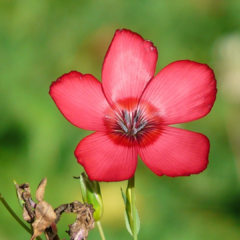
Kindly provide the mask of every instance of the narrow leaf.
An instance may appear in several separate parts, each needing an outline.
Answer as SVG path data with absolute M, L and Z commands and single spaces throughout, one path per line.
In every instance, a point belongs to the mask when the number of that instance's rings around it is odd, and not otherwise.
M 86 181 L 85 176 L 82 174 L 81 174 L 79 179 L 80 181 L 80 189 L 82 194 L 82 198 L 84 203 L 87 203 L 87 196 Z
M 130 224 L 129 220 L 126 209 L 125 211 L 125 221 L 126 227 L 131 236 L 133 236 L 133 235 Z
M 124 202 L 125 208 L 126 206 L 127 201 L 126 196 L 122 189 L 121 187 L 121 189 L 122 197 Z
M 136 231 L 137 229 L 136 234 L 140 233 L 139 232 L 140 228 L 140 221 L 137 209 L 135 207 L 136 215 L 136 223 L 137 227 Z

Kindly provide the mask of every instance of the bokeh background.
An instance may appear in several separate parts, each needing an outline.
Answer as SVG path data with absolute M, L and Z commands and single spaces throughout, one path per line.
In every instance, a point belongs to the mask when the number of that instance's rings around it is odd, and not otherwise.
M 47 176 L 48 182 L 44 198 L 55 207 L 81 198 L 78 180 L 74 180 L 72 176 L 78 176 L 84 169 L 77 163 L 73 153 L 78 142 L 89 133 L 73 126 L 63 117 L 48 94 L 50 83 L 63 74 L 72 70 L 77 70 L 83 73 L 91 73 L 100 80 L 103 59 L 116 29 L 126 28 L 141 34 L 143 38 L 151 40 L 158 49 L 159 55 L 157 66 L 157 72 L 169 63 L 181 59 L 188 59 L 208 64 L 215 72 L 218 83 L 218 93 L 216 102 L 210 114 L 201 120 L 181 125 L 182 128 L 200 132 L 208 136 L 211 142 L 210 161 L 207 170 L 198 175 L 179 178 L 157 177 L 139 160 L 136 177 L 137 206 L 141 221 L 140 239 L 181 240 L 235 240 L 240 239 L 240 107 L 240 0 L 123 0 L 119 1 L 109 0 L 83 0 L 79 1 L 47 0 L 36 1 L 28 0 L 9 1 L 1 0 L 0 7 L 0 192 L 20 217 L 22 213 L 15 196 L 13 178 L 19 183 L 29 182 L 33 195 L 42 177 Z M 132 239 L 125 228 L 124 217 L 124 207 L 120 192 L 120 187 L 126 188 L 126 182 L 101 184 L 105 210 L 102 223 L 107 239 Z M 0 203 L 0 240 L 29 239 L 30 235 L 21 228 Z M 69 238 L 65 232 L 76 217 L 71 215 L 64 215 L 59 224 L 59 236 Z M 95 229 L 89 233 L 89 239 L 100 239 L 99 232 Z

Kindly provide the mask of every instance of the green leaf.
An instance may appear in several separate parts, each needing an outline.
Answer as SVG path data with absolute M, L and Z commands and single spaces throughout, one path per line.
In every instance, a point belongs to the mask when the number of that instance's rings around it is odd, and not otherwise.
M 82 196 L 83 202 L 86 203 L 87 203 L 87 195 L 86 184 L 86 180 L 82 174 L 80 176 L 80 188 Z
M 134 231 L 135 231 L 133 226 L 132 226 L 131 225 L 131 219 L 130 221 L 131 216 L 129 216 L 127 210 L 125 210 L 125 219 L 126 227 L 128 231 L 132 236 L 134 235 Z M 131 210 L 136 212 L 135 213 L 136 219 L 135 218 L 136 224 L 136 236 L 139 232 L 140 228 L 140 221 L 137 209 L 135 208 Z M 133 225 L 133 222 L 132 224 Z
M 140 221 L 138 213 L 136 207 L 135 202 L 136 198 L 134 192 L 134 177 L 130 179 L 129 179 L 126 191 L 126 194 L 124 193 L 122 189 L 121 190 L 122 195 L 125 207 L 125 219 L 126 227 L 129 233 L 136 239 L 136 237 L 140 229 Z
M 133 235 L 130 224 L 127 212 L 125 209 L 125 221 L 126 227 L 131 236 L 133 236 Z
M 125 207 L 126 206 L 126 202 L 127 202 L 126 196 L 123 191 L 121 187 L 121 189 L 122 196 L 124 203 Z
M 140 228 L 140 221 L 137 209 L 135 207 L 136 215 L 136 223 L 137 227 L 136 231 L 137 229 L 136 234 L 140 233 L 139 232 Z

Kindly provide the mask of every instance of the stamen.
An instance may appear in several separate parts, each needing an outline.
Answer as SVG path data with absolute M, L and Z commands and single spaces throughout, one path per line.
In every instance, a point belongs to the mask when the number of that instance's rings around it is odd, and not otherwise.
M 135 124 L 136 124 L 138 120 L 141 113 L 141 110 L 138 110 L 133 122 Z
M 147 123 L 146 119 L 145 121 L 141 123 L 141 125 L 137 128 L 137 132 L 141 131 L 146 125 Z
M 148 126 L 149 122 L 146 118 L 146 117 L 141 115 L 142 111 L 140 109 L 132 111 L 128 111 L 125 109 L 121 111 L 122 115 L 119 117 L 118 118 L 117 122 L 120 128 L 119 131 L 121 132 L 122 130 L 125 134 L 133 136 L 137 135 L 137 134 L 147 126 Z
M 136 135 L 138 131 L 138 129 L 134 127 L 132 133 L 132 135 Z
M 131 125 L 130 115 L 129 112 L 125 109 L 124 111 L 124 115 L 125 121 L 127 125 L 128 129 Z
M 126 127 L 122 121 L 118 121 L 118 123 L 122 129 L 125 133 L 128 133 L 128 128 Z

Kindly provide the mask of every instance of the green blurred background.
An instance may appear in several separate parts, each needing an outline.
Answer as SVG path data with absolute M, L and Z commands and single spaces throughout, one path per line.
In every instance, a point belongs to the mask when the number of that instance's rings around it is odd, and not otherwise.
M 151 40 L 158 49 L 159 55 L 157 72 L 170 62 L 182 59 L 189 59 L 207 64 L 214 69 L 218 83 L 218 91 L 217 100 L 210 114 L 201 120 L 181 125 L 180 127 L 203 133 L 209 137 L 211 143 L 210 162 L 207 170 L 200 174 L 189 177 L 178 178 L 156 177 L 140 160 L 136 175 L 136 183 L 137 205 L 141 221 L 140 239 L 181 240 L 205 240 L 240 239 L 240 191 L 239 187 L 240 173 L 240 10 L 240 0 L 124 0 L 120 1 L 104 0 L 63 1 L 59 0 L 22 0 L 14 1 L 0 0 L 0 186 L 0 192 L 20 217 L 22 213 L 15 196 L 13 178 L 19 183 L 29 182 L 33 194 L 41 179 L 45 176 L 49 179 L 44 199 L 55 207 L 81 198 L 78 182 L 71 177 L 79 174 L 84 170 L 77 163 L 73 153 L 78 142 L 89 133 L 73 126 L 61 115 L 48 93 L 50 84 L 64 73 L 74 70 L 92 74 L 100 80 L 103 59 L 116 29 L 126 28 L 141 34 L 143 38 Z M 124 207 L 120 192 L 120 187 L 126 188 L 126 182 L 101 184 L 105 210 L 102 223 L 107 239 L 131 239 L 124 225 Z M 30 235 L 19 226 L 0 203 L 0 240 L 30 239 Z M 69 238 L 65 232 L 76 216 L 64 215 L 59 224 L 59 236 Z M 96 228 L 90 232 L 89 239 L 101 239 Z

